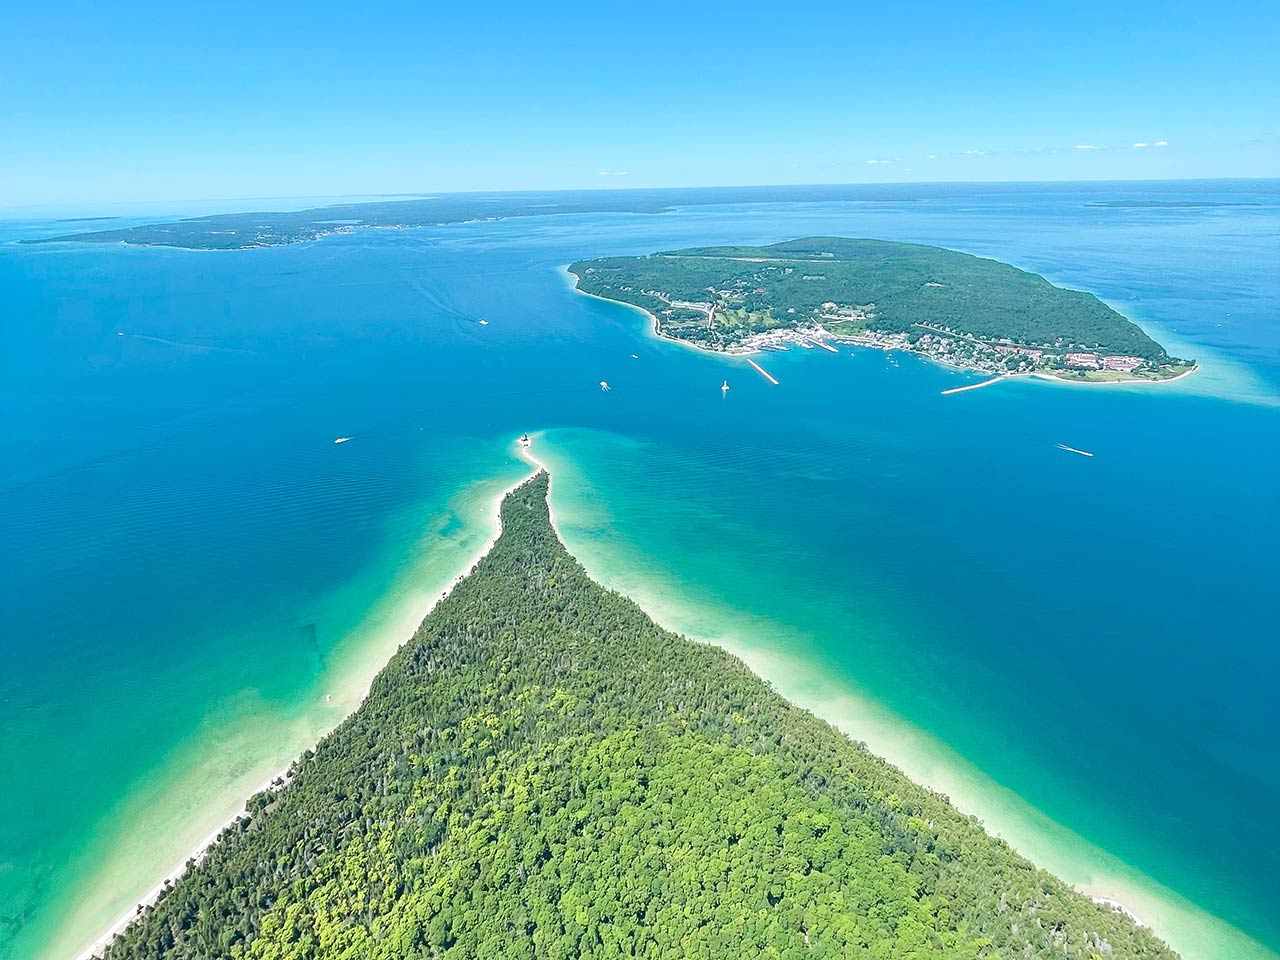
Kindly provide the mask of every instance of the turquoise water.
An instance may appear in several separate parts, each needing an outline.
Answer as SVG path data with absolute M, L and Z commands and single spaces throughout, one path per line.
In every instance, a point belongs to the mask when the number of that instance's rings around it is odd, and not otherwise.
M 0 512 L 8 546 L 0 655 L 0 942 L 13 957 L 72 955 L 238 807 L 245 794 L 340 718 L 417 614 L 489 536 L 489 500 L 523 472 L 508 440 L 527 429 L 556 469 L 555 507 L 567 541 L 596 575 L 650 601 L 664 618 L 735 647 L 784 691 L 821 709 L 845 694 L 879 715 L 884 734 L 860 733 L 910 771 L 931 756 L 940 787 L 967 771 L 954 795 L 1025 849 L 1068 860 L 1073 839 L 1090 864 L 1182 913 L 1168 934 L 1190 956 L 1224 956 L 1236 927 L 1261 957 L 1280 948 L 1280 861 L 1275 549 L 1280 533 L 1280 186 L 1248 184 L 929 189 L 919 200 L 686 206 L 671 214 L 561 216 L 336 237 L 304 246 L 228 253 L 0 244 L 0 293 L 6 302 Z M 772 388 L 742 363 L 652 340 L 639 313 L 574 295 L 560 267 L 574 259 L 698 243 L 761 243 L 815 232 L 915 240 L 997 257 L 1098 294 L 1206 367 L 1183 383 L 1136 390 L 1021 383 L 941 397 L 969 377 L 908 357 L 798 350 L 761 358 L 782 385 Z M 1105 208 L 1088 202 L 1119 197 L 1243 202 L 1223 207 Z M 65 225 L 33 220 L 0 222 L 0 240 L 65 232 Z M 1091 460 L 1057 450 L 1058 442 L 1096 452 Z

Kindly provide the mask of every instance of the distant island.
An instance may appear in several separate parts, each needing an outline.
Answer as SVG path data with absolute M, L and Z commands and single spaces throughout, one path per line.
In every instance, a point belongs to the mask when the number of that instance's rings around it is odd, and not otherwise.
M 171 247 L 193 250 L 237 251 L 297 244 L 369 229 L 408 229 L 525 217 L 577 214 L 658 214 L 682 205 L 766 202 L 809 202 L 843 200 L 862 202 L 917 202 L 919 190 L 887 185 L 852 185 L 626 190 L 528 191 L 517 193 L 466 193 L 366 200 L 291 211 L 263 211 L 219 214 L 106 230 L 92 230 L 17 241 L 24 244 L 72 242 Z
M 516 217 L 574 213 L 635 212 L 659 212 L 669 208 L 669 204 L 646 196 L 634 196 L 618 193 L 568 192 L 555 195 L 455 195 L 341 204 L 295 211 L 267 211 L 221 214 L 108 230 L 99 230 L 18 241 L 27 244 L 66 242 L 91 243 L 123 243 L 131 245 L 175 247 L 193 250 L 243 250 L 290 245 L 367 229 L 404 229 Z
M 992 374 L 1037 374 L 1084 382 L 1155 381 L 1172 379 L 1194 370 L 1194 362 L 1172 357 L 1139 327 L 1089 293 L 1057 287 L 1039 275 L 993 260 L 932 246 L 867 239 L 812 237 L 763 246 L 696 247 L 641 256 L 578 261 L 567 267 L 581 292 L 639 307 L 652 316 L 658 334 L 713 351 L 748 352 L 841 341 L 883 349 L 912 351 L 949 365 Z
M 834 957 L 1172 960 L 1176 955 L 1148 929 L 1037 868 L 956 809 L 832 727 L 786 701 L 731 655 L 662 630 L 633 602 L 594 583 L 560 542 L 548 516 L 548 474 L 539 472 L 507 496 L 501 507 L 502 533 L 488 554 L 433 611 L 377 677 L 364 704 L 271 789 L 252 798 L 245 815 L 99 952 L 109 960 L 220 957 L 306 960 L 505 957 Z

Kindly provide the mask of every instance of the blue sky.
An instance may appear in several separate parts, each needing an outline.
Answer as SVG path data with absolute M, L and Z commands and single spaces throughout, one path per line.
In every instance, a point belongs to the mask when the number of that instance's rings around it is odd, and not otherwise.
M 0 205 L 539 188 L 967 180 L 1030 180 L 1280 176 L 1280 15 L 1273 4 L 1242 3 L 706 3 L 546 4 L 394 2 L 181 4 L 120 1 L 116 3 L 11 3 L 0 6 Z

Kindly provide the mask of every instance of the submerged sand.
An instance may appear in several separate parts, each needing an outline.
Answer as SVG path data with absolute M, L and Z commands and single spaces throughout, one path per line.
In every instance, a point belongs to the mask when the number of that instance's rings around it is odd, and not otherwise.
M 1067 829 L 982 773 L 949 748 L 884 707 L 868 694 L 830 677 L 816 665 L 778 652 L 779 648 L 802 649 L 805 645 L 778 643 L 790 631 L 786 625 L 678 597 L 645 580 L 639 564 L 629 564 L 597 542 L 578 541 L 572 536 L 573 524 L 561 525 L 553 506 L 550 518 L 558 533 L 596 581 L 631 597 L 660 625 L 703 642 L 716 644 L 737 656 L 787 698 L 827 720 L 897 766 L 912 779 L 947 795 L 958 808 L 982 819 L 990 832 L 1002 837 L 1025 856 L 1102 902 L 1149 926 L 1189 960 L 1214 960 L 1226 956 L 1249 960 L 1275 960 L 1270 950 Z M 77 950 L 93 928 L 97 934 L 78 956 L 84 960 L 100 950 L 212 845 L 223 829 L 242 817 L 246 798 L 282 780 L 293 757 L 281 768 L 278 763 L 257 789 L 247 791 L 244 776 L 222 786 L 216 801 L 205 800 L 205 835 L 186 858 L 157 880 L 154 873 L 133 884 L 139 893 L 115 887 L 90 899 L 64 927 L 63 946 L 78 936 Z M 349 671 L 346 694 L 325 705 L 322 737 L 362 703 L 374 678 L 393 652 L 413 635 L 422 619 L 468 575 L 501 535 L 500 506 L 505 496 L 539 470 L 552 470 L 527 447 L 515 451 L 533 470 L 491 498 L 488 537 L 480 548 L 427 604 L 401 612 L 392 629 L 393 645 L 370 644 L 357 669 Z M 83 907 L 101 907 L 111 894 L 118 914 L 109 925 L 88 926 L 93 916 Z M 52 956 L 71 956 L 70 949 Z
M 225 829 L 244 817 L 249 797 L 285 783 L 296 756 L 304 751 L 291 750 L 285 763 L 271 758 L 256 764 L 271 763 L 271 772 L 264 777 L 260 770 L 250 775 L 241 770 L 224 782 L 202 784 L 200 791 L 179 788 L 180 792 L 199 797 L 199 808 L 189 811 L 198 826 L 206 832 L 185 857 L 157 878 L 155 874 L 124 876 L 110 864 L 104 864 L 99 877 L 66 920 L 48 955 L 52 957 L 76 956 L 76 960 L 89 960 L 101 952 L 141 911 L 155 902 L 163 892 L 194 864 L 199 862 Z M 527 448 L 516 448 L 517 455 L 534 469 L 492 496 L 488 517 L 489 536 L 441 590 L 435 591 L 424 605 L 420 602 L 393 615 L 380 632 L 383 642 L 371 641 L 357 663 L 332 684 L 337 690 L 320 698 L 318 730 L 310 741 L 311 747 L 359 707 L 369 693 L 373 681 L 393 653 L 412 638 L 422 620 L 470 574 L 477 563 L 491 550 L 501 533 L 500 506 L 507 495 L 545 467 Z M 105 926 L 100 918 L 111 910 L 120 911 Z M 282 736 L 281 741 L 297 743 L 296 737 Z M 396 639 L 390 644 L 385 642 L 387 635 Z M 138 857 L 121 858 L 131 862 Z

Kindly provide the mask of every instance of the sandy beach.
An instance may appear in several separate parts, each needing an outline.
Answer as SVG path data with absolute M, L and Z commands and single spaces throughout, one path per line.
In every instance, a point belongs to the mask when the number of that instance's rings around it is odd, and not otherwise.
M 1082 381 L 1039 372 L 1026 375 L 1030 378 L 1071 385 L 1095 387 L 1118 386 L 1141 386 L 1146 385 L 1155 386 L 1173 383 L 1186 378 L 1200 370 L 1199 364 L 1194 364 L 1190 369 L 1174 377 L 1156 380 L 1143 378 L 1121 379 L 1105 381 Z
M 757 627 L 776 631 L 777 625 L 745 623 L 731 635 L 723 632 L 722 617 L 710 611 L 695 612 L 656 595 L 641 580 L 606 575 L 587 567 L 599 583 L 633 597 L 659 624 L 729 651 L 795 703 L 817 713 L 898 766 L 913 779 L 949 796 L 963 810 L 981 815 L 990 831 L 1003 837 L 1037 864 L 1055 871 L 1100 903 L 1123 912 L 1140 925 L 1151 926 L 1183 947 L 1196 944 L 1216 922 L 1168 891 L 1148 888 L 1143 879 L 1068 830 L 1028 808 L 1020 800 L 886 710 L 850 692 L 832 687 L 801 664 L 766 650 L 751 639 Z M 243 809 L 204 838 L 184 861 L 173 868 L 79 954 L 77 960 L 92 958 L 211 848 L 222 831 L 245 815 Z M 500 506 L 506 495 L 540 471 L 552 471 L 530 448 L 516 446 L 517 455 L 532 471 L 503 489 L 492 501 L 489 537 L 439 594 L 432 599 L 396 648 L 411 640 L 418 625 L 474 568 L 501 536 Z M 283 785 L 291 763 L 250 794 Z M 565 540 L 549 497 L 551 521 L 559 539 Z M 370 675 L 356 707 L 366 697 L 374 677 Z M 536 444 L 542 435 L 530 434 Z M 1202 955 L 1193 949 L 1187 956 Z
M 151 905 L 192 866 L 199 863 L 225 830 L 232 826 L 246 815 L 245 807 L 250 797 L 273 788 L 278 789 L 286 785 L 294 760 L 273 773 L 259 787 L 247 794 L 240 810 L 215 828 L 179 863 L 166 872 L 139 900 L 124 911 L 87 946 L 76 955 L 76 960 L 92 960 L 144 910 Z M 476 564 L 486 556 L 501 535 L 501 504 L 508 494 L 547 468 L 527 447 L 516 446 L 518 456 L 533 468 L 531 472 L 505 488 L 493 499 L 491 513 L 491 534 L 481 547 L 452 579 L 443 591 L 430 602 L 414 622 L 412 627 L 399 643 L 397 649 L 412 640 L 418 626 L 472 571 Z M 352 712 L 368 697 L 376 672 L 366 682 Z

